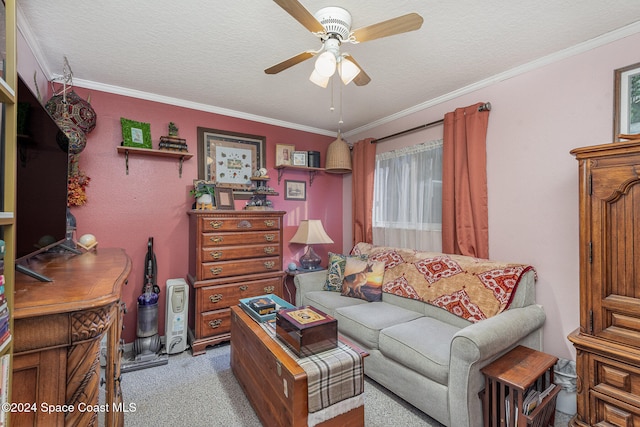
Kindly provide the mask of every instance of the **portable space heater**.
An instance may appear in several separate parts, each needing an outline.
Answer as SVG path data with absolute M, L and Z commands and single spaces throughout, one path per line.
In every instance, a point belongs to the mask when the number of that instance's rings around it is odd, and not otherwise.
M 168 279 L 166 283 L 166 290 L 167 294 L 166 305 L 165 330 L 165 346 L 167 354 L 173 354 L 183 352 L 187 347 L 187 330 L 189 291 L 188 286 L 184 279 Z

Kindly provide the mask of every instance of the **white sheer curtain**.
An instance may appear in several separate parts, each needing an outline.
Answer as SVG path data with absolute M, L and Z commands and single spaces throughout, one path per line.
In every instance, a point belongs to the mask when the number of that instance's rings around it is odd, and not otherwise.
M 373 229 L 373 243 L 379 245 L 410 248 L 426 251 L 441 252 L 442 244 L 442 140 L 436 140 L 401 149 L 383 153 L 376 155 L 376 164 L 374 184 Z

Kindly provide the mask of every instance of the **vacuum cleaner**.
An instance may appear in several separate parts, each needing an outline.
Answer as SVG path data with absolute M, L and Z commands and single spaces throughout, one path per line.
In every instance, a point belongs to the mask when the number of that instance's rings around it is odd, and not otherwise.
M 125 372 L 163 365 L 168 363 L 168 354 L 162 351 L 162 342 L 158 330 L 158 304 L 160 289 L 157 283 L 157 264 L 155 255 L 153 251 L 153 237 L 149 237 L 148 242 L 148 250 L 145 259 L 145 269 L 142 294 L 137 298 L 137 337 L 133 344 L 132 354 L 125 356 L 121 364 L 121 371 Z

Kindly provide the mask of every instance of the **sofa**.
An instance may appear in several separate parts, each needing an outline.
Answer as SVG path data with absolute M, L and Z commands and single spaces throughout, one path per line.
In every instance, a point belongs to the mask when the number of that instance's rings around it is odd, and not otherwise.
M 348 255 L 330 253 L 329 269 L 295 275 L 296 306 L 311 305 L 336 318 L 339 333 L 369 353 L 365 361 L 365 375 L 447 427 L 483 426 L 482 403 L 479 394 L 485 383 L 480 369 L 519 344 L 542 351 L 542 330 L 546 313 L 535 302 L 536 271 L 531 266 L 498 262 L 467 257 L 358 243 Z

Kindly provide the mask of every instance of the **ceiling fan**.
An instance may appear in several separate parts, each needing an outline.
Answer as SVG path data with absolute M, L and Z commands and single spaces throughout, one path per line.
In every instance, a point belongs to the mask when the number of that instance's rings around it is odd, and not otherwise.
M 315 56 L 318 56 L 310 80 L 317 85 L 325 88 L 336 69 L 345 85 L 353 81 L 356 85 L 361 86 L 368 84 L 371 79 L 362 68 L 350 54 L 340 52 L 340 46 L 344 43 L 351 43 L 355 44 L 416 30 L 420 28 L 424 20 L 418 13 L 411 13 L 351 31 L 351 14 L 346 10 L 339 7 L 327 7 L 320 9 L 314 16 L 301 4 L 296 0 L 273 0 L 277 4 L 312 33 L 321 39 L 322 45 L 319 50 L 307 50 L 266 69 L 265 74 L 276 74 Z

